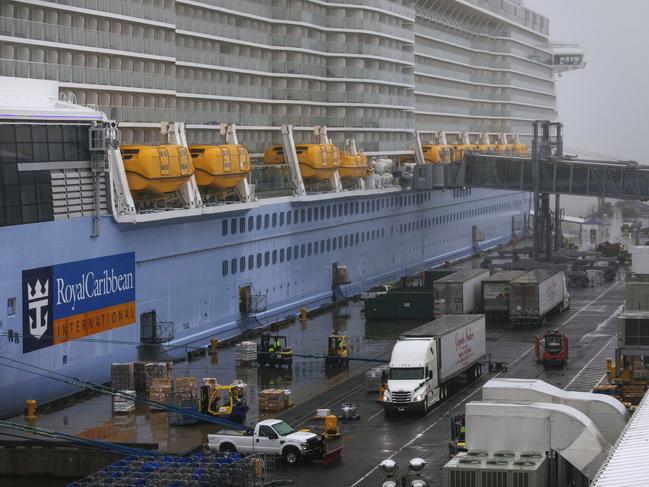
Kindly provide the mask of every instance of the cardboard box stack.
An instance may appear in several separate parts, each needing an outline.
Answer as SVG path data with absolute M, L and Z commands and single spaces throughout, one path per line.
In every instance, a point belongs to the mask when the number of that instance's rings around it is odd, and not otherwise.
M 253 341 L 243 341 L 235 346 L 235 359 L 237 363 L 242 364 L 249 364 L 257 360 L 257 343 Z
M 128 414 L 134 412 L 136 408 L 134 400 L 122 397 L 114 396 L 112 398 L 112 409 L 114 414 Z M 131 395 L 135 395 L 136 394 L 135 390 L 121 390 L 120 392 Z
M 112 363 L 111 368 L 111 385 L 113 389 L 126 390 L 134 390 L 134 368 L 133 363 Z
M 282 389 L 265 389 L 259 393 L 259 410 L 267 412 L 279 412 L 284 410 L 293 405 L 293 402 L 291 398 L 291 391 Z
M 141 361 L 133 362 L 134 383 L 134 387 L 137 392 L 143 393 L 147 391 L 147 385 L 146 381 L 145 368 L 146 362 Z
M 175 393 L 176 399 L 180 405 L 187 400 L 191 400 L 196 399 L 196 378 L 189 376 L 187 377 L 177 377 L 175 381 Z
M 154 379 L 158 378 L 163 379 L 167 379 L 171 381 L 173 377 L 173 362 L 155 362 L 145 364 L 144 368 L 144 372 L 146 384 L 146 390 L 150 392 L 152 383 Z
M 169 401 L 169 397 L 172 391 L 172 379 L 162 378 L 153 378 L 149 386 L 149 399 L 160 403 L 167 404 Z M 161 410 L 164 408 L 154 405 L 150 405 L 150 410 Z

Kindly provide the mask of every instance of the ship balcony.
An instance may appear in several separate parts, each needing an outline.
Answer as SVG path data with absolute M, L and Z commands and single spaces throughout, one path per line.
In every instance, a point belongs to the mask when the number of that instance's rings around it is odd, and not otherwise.
M 173 8 L 162 8 L 156 3 L 147 4 L 141 1 L 125 0 L 49 0 L 49 3 L 53 3 L 62 5 L 66 5 L 103 12 L 108 12 L 131 17 L 140 18 L 169 23 L 172 24 L 175 22 L 175 12 Z
M 56 24 L 31 21 L 10 17 L 0 17 L 0 34 L 15 37 L 44 41 L 133 52 L 171 57 L 175 57 L 175 48 L 171 32 L 164 34 L 168 36 L 167 40 L 123 35 L 115 33 L 91 30 Z

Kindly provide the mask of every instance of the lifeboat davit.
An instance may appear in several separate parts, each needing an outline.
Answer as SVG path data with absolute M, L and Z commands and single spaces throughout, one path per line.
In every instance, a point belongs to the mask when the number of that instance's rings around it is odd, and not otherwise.
M 327 181 L 340 166 L 340 154 L 338 148 L 332 144 L 298 144 L 296 147 L 296 152 L 303 180 L 320 181 Z M 283 145 L 270 146 L 265 152 L 264 157 L 264 164 L 285 164 Z
M 199 145 L 189 146 L 190 153 L 195 170 L 196 183 L 201 189 L 225 191 L 233 188 L 247 176 L 251 168 L 250 158 L 246 147 L 242 145 L 230 144 L 226 145 Z
M 347 152 L 342 152 L 340 164 L 338 171 L 340 178 L 343 180 L 363 178 L 369 175 L 372 170 L 368 163 L 367 157 L 364 152 L 360 152 L 355 155 L 353 155 Z
M 175 192 L 188 182 L 194 173 L 194 169 L 186 148 L 179 145 L 141 146 L 132 145 L 120 147 L 123 162 L 130 191 L 135 199 L 159 199 Z

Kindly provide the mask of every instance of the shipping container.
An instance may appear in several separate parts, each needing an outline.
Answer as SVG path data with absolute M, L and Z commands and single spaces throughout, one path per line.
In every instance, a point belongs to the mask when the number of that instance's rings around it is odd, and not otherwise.
M 510 285 L 511 281 L 525 274 L 527 271 L 500 271 L 482 281 L 482 296 L 483 312 L 487 318 L 504 318 L 508 317 L 509 313 Z
M 511 281 L 510 290 L 510 297 L 509 318 L 511 323 L 515 325 L 545 325 L 554 315 L 563 311 L 569 307 L 569 296 L 566 285 L 565 275 L 563 271 L 554 269 L 534 269 Z
M 475 270 L 462 270 L 458 271 L 453 274 L 435 281 L 433 285 L 435 300 L 435 312 L 436 316 L 447 314 L 462 314 L 475 312 L 481 310 L 481 282 L 489 276 L 489 270 L 477 269 Z

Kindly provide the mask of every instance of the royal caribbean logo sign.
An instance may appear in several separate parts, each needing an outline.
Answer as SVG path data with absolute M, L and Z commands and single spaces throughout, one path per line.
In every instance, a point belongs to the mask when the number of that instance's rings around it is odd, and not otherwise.
M 122 254 L 26 270 L 22 272 L 23 300 L 23 352 L 25 353 L 124 326 L 135 322 L 135 253 Z

